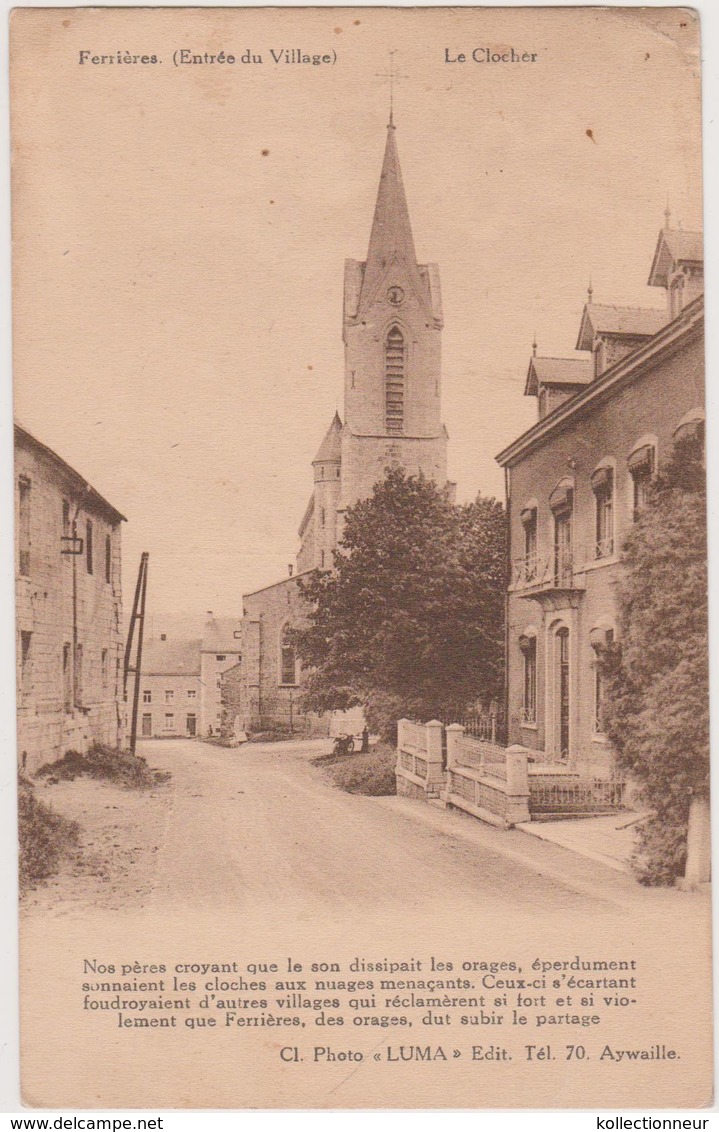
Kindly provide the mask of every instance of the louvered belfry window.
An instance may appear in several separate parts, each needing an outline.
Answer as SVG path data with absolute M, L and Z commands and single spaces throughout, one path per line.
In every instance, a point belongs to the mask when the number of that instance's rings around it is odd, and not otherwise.
M 404 392 L 405 370 L 405 349 L 403 336 L 399 328 L 395 326 L 390 330 L 386 340 L 385 349 L 385 384 L 386 406 L 386 428 L 388 433 L 402 433 L 404 425 Z

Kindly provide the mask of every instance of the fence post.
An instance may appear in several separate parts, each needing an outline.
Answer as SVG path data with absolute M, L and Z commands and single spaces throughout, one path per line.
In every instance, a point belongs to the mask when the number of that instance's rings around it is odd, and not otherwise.
M 461 724 L 454 723 L 449 725 L 446 730 L 447 734 L 447 771 L 449 772 L 457 763 L 456 753 L 460 739 L 464 736 L 465 729 Z
M 408 721 L 404 718 L 397 721 L 397 749 L 401 751 L 404 747 L 405 741 L 405 725 Z
M 426 724 L 427 785 L 426 792 L 428 797 L 438 797 L 441 787 L 444 783 L 444 775 L 442 755 L 442 740 L 443 724 L 437 720 L 432 720 Z
M 709 797 L 699 795 L 692 797 L 690 805 L 687 842 L 687 855 L 683 882 L 677 886 L 687 889 L 693 888 L 710 880 L 711 858 L 710 808 Z
M 514 745 L 507 748 L 506 753 L 507 789 L 507 821 L 512 825 L 531 820 L 529 809 L 529 801 L 530 793 L 528 767 L 529 750 L 521 745 Z

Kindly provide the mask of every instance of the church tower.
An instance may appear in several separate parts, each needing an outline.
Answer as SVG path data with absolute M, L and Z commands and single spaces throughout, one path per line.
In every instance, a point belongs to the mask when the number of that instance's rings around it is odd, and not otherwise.
M 446 482 L 446 431 L 441 422 L 441 330 L 443 326 L 438 267 L 434 264 L 418 264 L 398 156 L 395 125 L 390 120 L 366 262 L 347 260 L 345 267 L 343 337 L 345 345 L 345 419 L 341 440 L 341 480 L 340 511 L 370 494 L 375 483 L 382 479 L 388 466 L 400 464 L 410 474 L 423 474 L 443 486 Z
M 356 502 L 370 495 L 389 467 L 400 466 L 410 475 L 423 475 L 451 491 L 454 485 L 447 485 L 447 433 L 441 421 L 441 331 L 443 326 L 438 265 L 418 264 L 398 157 L 395 128 L 391 116 L 366 261 L 345 261 L 343 336 L 345 347 L 345 423 L 336 414 L 314 460 L 314 489 L 298 532 L 302 543 L 297 562 L 298 571 L 331 567 L 333 552 L 342 533 L 344 511 Z

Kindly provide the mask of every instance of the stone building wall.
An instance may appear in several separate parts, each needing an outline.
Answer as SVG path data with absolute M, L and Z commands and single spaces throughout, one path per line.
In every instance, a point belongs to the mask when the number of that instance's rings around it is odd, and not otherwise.
M 67 749 L 85 750 L 95 740 L 119 747 L 124 741 L 125 712 L 122 695 L 123 653 L 120 516 L 63 461 L 20 429 L 16 429 L 15 500 L 16 563 L 18 755 L 30 774 L 45 762 L 61 757 Z M 62 538 L 69 535 L 73 517 L 84 547 L 81 555 L 62 554 L 71 545 Z M 88 522 L 91 526 L 92 554 L 88 556 Z

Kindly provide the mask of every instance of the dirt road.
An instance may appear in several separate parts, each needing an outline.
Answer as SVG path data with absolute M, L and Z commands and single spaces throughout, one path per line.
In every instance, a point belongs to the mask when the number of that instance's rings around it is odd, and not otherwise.
M 351 796 L 329 784 L 311 761 L 327 743 L 248 745 L 235 751 L 188 740 L 171 743 L 150 742 L 142 749 L 151 764 L 173 771 L 173 803 L 157 857 L 153 899 L 198 909 L 255 907 L 267 902 L 294 912 L 346 915 L 359 907 L 386 905 L 396 915 L 397 906 L 438 908 L 457 896 L 463 901 L 472 892 L 482 907 L 504 906 L 507 911 L 587 910 L 604 901 L 613 906 L 643 896 L 632 880 L 516 831 L 502 832 L 460 815 L 440 812 L 419 802 Z

